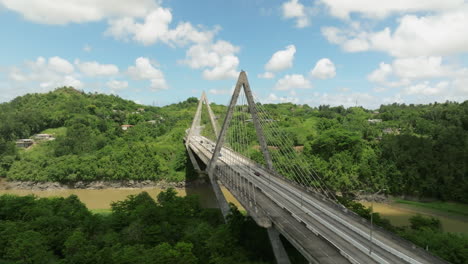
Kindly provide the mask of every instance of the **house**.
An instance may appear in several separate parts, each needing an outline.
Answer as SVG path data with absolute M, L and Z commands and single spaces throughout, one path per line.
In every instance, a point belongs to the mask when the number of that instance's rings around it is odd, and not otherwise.
M 381 123 L 382 121 L 382 119 L 368 119 L 368 121 L 367 119 L 368 123 L 374 124 L 377 123 Z
M 150 120 L 146 122 L 152 124 L 153 124 L 153 125 L 157 123 L 157 121 L 155 120 Z
M 54 140 L 56 139 L 52 136 L 54 135 L 48 134 L 37 134 L 33 136 L 36 140 L 42 140 L 40 141 L 50 140 Z
M 22 148 L 27 148 L 34 144 L 34 140 L 32 139 L 18 139 L 20 140 L 16 141 L 16 146 Z
M 127 129 L 134 126 L 135 125 L 121 125 L 122 130 L 127 131 L 125 130 L 129 130 Z
M 143 108 L 138 108 L 137 111 L 140 112 L 145 112 L 145 109 Z

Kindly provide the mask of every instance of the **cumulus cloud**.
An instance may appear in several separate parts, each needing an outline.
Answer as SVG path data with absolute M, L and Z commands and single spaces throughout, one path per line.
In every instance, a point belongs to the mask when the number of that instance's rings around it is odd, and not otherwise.
M 204 69 L 203 73 L 203 77 L 208 80 L 217 80 L 235 78 L 238 76 L 238 72 L 237 68 L 239 64 L 239 60 L 235 54 L 241 49 L 226 41 L 220 40 L 214 43 L 206 43 L 194 45 L 187 50 L 185 60 L 181 61 L 182 64 L 185 64 L 194 69 Z
M 265 70 L 271 72 L 276 72 L 284 70 L 292 67 L 293 66 L 294 54 L 295 56 L 296 49 L 294 45 L 289 45 L 283 50 L 282 50 L 275 52 L 265 66 Z
M 329 10 L 331 15 L 343 19 L 349 19 L 351 13 L 361 14 L 369 18 L 382 19 L 392 14 L 404 12 L 432 11 L 437 12 L 458 8 L 464 4 L 464 0 L 446 0 L 442 1 L 436 0 L 415 0 L 393 1 L 358 0 L 351 1 L 343 0 L 320 0 Z
M 128 82 L 126 81 L 111 80 L 106 83 L 106 84 L 111 90 L 116 91 L 122 90 L 128 87 Z
M 101 64 L 95 61 L 85 62 L 81 62 L 78 60 L 76 60 L 75 63 L 80 71 L 87 76 L 93 77 L 100 76 L 110 76 L 115 75 L 119 73 L 119 70 L 117 66 L 113 64 Z
M 384 83 L 386 82 L 388 77 L 392 74 L 393 70 L 393 67 L 390 65 L 383 62 L 382 61 L 379 65 L 379 68 L 375 70 L 370 74 L 368 75 L 367 79 L 372 82 L 380 83 Z
M 308 99 L 305 99 L 304 102 L 312 106 L 326 105 L 337 106 L 351 107 L 358 106 L 363 106 L 369 108 L 377 108 L 381 103 L 380 99 L 368 93 L 357 93 L 359 92 L 351 93 L 340 93 L 336 94 L 324 93 L 318 93 L 318 92 Z
M 188 22 L 183 22 L 173 25 L 173 16 L 171 10 L 161 6 L 160 0 L 137 0 L 133 1 L 119 0 L 97 0 L 93 1 L 87 0 L 71 0 L 67 1 L 51 0 L 0 0 L 0 4 L 11 10 L 15 11 L 23 15 L 28 20 L 41 23 L 54 24 L 80 23 L 106 20 L 109 26 L 104 34 L 120 40 L 136 42 L 146 46 L 158 43 L 163 43 L 172 47 L 191 47 L 186 52 L 185 62 L 193 68 L 203 68 L 203 78 L 210 80 L 216 80 L 236 77 L 238 72 L 239 59 L 235 54 L 240 49 L 226 41 L 219 40 L 215 42 L 214 37 L 220 29 L 219 25 L 208 30 L 200 25 L 195 26 Z M 210 55 L 209 62 L 201 62 L 198 58 L 197 51 Z M 165 86 L 164 82 L 155 81 L 152 81 L 154 87 Z M 222 46 L 230 46 L 231 52 L 222 51 Z M 82 49 L 88 53 L 91 49 L 88 44 Z M 196 64 L 205 64 L 206 66 L 200 67 L 192 66 Z M 85 74 L 93 73 L 85 70 Z
M 74 70 L 74 68 L 72 64 L 66 60 L 56 56 L 49 58 L 47 67 L 51 68 L 50 69 L 59 73 L 63 73 L 68 74 L 72 73 Z
M 82 84 L 80 80 L 78 80 L 76 74 L 74 74 L 74 68 L 72 64 L 65 59 L 55 56 L 47 60 L 43 57 L 39 57 L 34 61 L 27 61 L 23 67 L 11 67 L 9 70 L 8 76 L 11 81 L 15 82 L 15 85 L 30 85 L 42 88 L 38 91 L 46 91 L 61 86 L 72 86 L 76 88 L 81 88 Z
M 210 42 L 218 29 L 209 30 L 205 31 L 199 30 L 187 22 L 178 24 L 176 28 L 170 29 L 169 26 L 172 21 L 172 14 L 170 10 L 171 9 L 159 7 L 149 13 L 141 23 L 130 17 L 126 17 L 115 19 L 109 21 L 109 28 L 105 33 L 119 39 L 131 39 L 144 45 L 150 45 L 158 42 L 162 42 L 171 45 L 183 46 L 192 43 L 205 43 Z
M 292 103 L 296 104 L 299 103 L 299 98 L 292 96 L 277 96 L 276 94 L 272 93 L 270 93 L 267 98 L 262 101 L 265 103 Z
M 374 90 L 378 92 L 388 90 L 388 88 L 400 88 L 400 95 L 413 96 L 413 101 L 416 100 L 421 103 L 426 103 L 432 101 L 456 100 L 460 101 L 465 100 L 468 95 L 468 88 L 463 89 L 461 85 L 467 84 L 466 80 L 468 75 L 468 68 L 459 67 L 444 63 L 442 58 L 437 56 L 430 57 L 397 58 L 390 64 L 382 62 L 379 67 L 367 76 L 368 80 L 380 86 Z
M 409 95 L 415 95 L 413 94 L 420 95 L 437 95 L 441 94 L 445 91 L 446 91 L 449 86 L 449 82 L 445 81 L 439 82 L 435 85 L 433 86 L 432 87 L 428 81 L 425 81 L 405 88 L 403 89 L 404 93 L 408 94 Z
M 284 18 L 289 19 L 296 19 L 296 27 L 301 28 L 302 28 L 306 27 L 310 25 L 310 21 L 308 16 L 307 16 L 305 8 L 303 4 L 302 4 L 297 0 L 291 0 L 282 4 L 282 14 Z
M 168 86 L 164 77 L 162 71 L 154 67 L 154 63 L 153 65 L 148 58 L 140 57 L 135 60 L 135 66 L 128 67 L 127 73 L 132 79 L 137 80 L 149 80 L 151 89 L 154 90 L 168 89 Z
M 260 78 L 267 79 L 271 79 L 275 77 L 275 75 L 271 72 L 264 72 L 266 73 L 258 74 L 257 77 Z
M 468 23 L 468 6 L 466 5 L 458 9 L 436 14 L 420 16 L 412 15 L 405 15 L 398 20 L 398 26 L 393 30 L 388 27 L 380 31 L 373 32 L 364 30 L 358 23 L 352 23 L 350 28 L 342 29 L 335 27 L 322 27 L 322 34 L 327 38 L 329 42 L 340 45 L 344 51 L 355 52 L 371 50 L 383 51 L 393 56 L 398 57 L 437 56 L 449 55 L 468 52 L 468 34 L 460 34 L 460 32 L 464 32 Z
M 311 71 L 311 75 L 316 78 L 321 79 L 328 79 L 332 78 L 336 76 L 336 70 L 335 66 L 331 60 L 327 58 L 323 58 L 318 61 L 317 62 L 315 66 Z
M 392 64 L 388 64 L 381 62 L 378 69 L 374 70 L 371 74 L 368 75 L 368 80 L 375 83 L 384 84 L 388 86 L 399 86 L 406 85 L 413 80 L 428 79 L 447 77 L 453 77 L 462 76 L 468 73 L 468 69 L 464 68 L 457 68 L 451 65 L 444 64 L 441 56 L 431 56 L 429 57 L 423 56 L 421 57 L 398 58 L 393 61 Z M 391 83 L 390 79 L 397 79 Z
M 309 80 L 306 79 L 303 75 L 297 74 L 294 74 L 290 75 L 285 75 L 285 76 L 276 82 L 275 89 L 278 90 L 289 90 L 299 88 L 299 89 L 303 89 L 312 88 L 312 85 Z
M 65 1 L 59 0 L 0 0 L 0 4 L 6 8 L 20 14 L 26 19 L 35 22 L 46 24 L 56 24 L 79 23 L 100 21 L 107 18 L 118 17 L 143 17 L 151 10 L 155 8 L 159 5 L 159 1 L 149 0 L 135 0 L 131 1 L 123 0 L 69 0 Z

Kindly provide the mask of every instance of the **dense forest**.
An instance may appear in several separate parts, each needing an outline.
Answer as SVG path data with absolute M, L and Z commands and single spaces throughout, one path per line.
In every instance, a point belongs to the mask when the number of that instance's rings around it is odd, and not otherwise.
M 230 214 L 224 224 L 219 210 L 201 208 L 197 196 L 177 197 L 174 188 L 158 194 L 156 201 L 146 192 L 129 196 L 126 200 L 113 203 L 110 214 L 93 214 L 73 195 L 66 198 L 39 198 L 32 196 L 21 196 L 4 195 L 0 197 L 0 263 L 8 264 L 13 263 L 75 263 L 79 264 L 96 263 L 128 264 L 133 263 L 178 264 L 250 264 L 273 263 L 273 257 L 266 230 L 260 227 L 249 217 L 244 216 L 232 204 Z M 438 219 L 416 216 L 410 219 L 411 225 L 407 227 L 392 227 L 387 220 L 381 218 L 378 213 L 374 213 L 374 223 L 392 231 L 452 263 L 468 263 L 468 237 L 460 235 L 442 232 Z M 342 200 L 344 204 L 366 218 L 370 218 L 370 210 L 355 202 Z M 291 245 L 284 241 L 292 262 L 298 264 L 307 262 Z
M 195 197 L 178 198 L 171 190 L 158 196 L 156 202 L 145 192 L 112 205 L 112 213 L 108 215 L 93 215 L 76 197 L 47 199 L 32 197 L 0 196 L 0 263 L 133 263 L 137 260 L 142 263 L 157 259 L 156 263 L 270 263 L 272 257 L 265 232 L 233 208 L 228 224 L 222 224 L 218 211 L 200 208 Z M 190 168 L 182 141 L 186 130 L 190 125 L 199 100 L 192 97 L 183 102 L 162 107 L 143 106 L 116 96 L 81 92 L 68 86 L 45 94 L 29 94 L 0 105 L 0 177 L 22 181 L 57 181 L 62 183 L 99 180 L 157 180 L 182 181 L 194 175 L 187 172 Z M 448 200 L 468 203 L 468 101 L 461 103 L 451 102 L 422 105 L 391 104 L 372 111 L 359 107 L 313 107 L 288 103 L 263 105 L 294 148 L 322 178 L 329 188 L 347 196 L 362 190 L 371 191 L 383 189 L 389 194 Z M 374 213 L 374 222 L 455 263 L 467 263 L 466 236 L 443 233 L 437 220 L 415 217 L 408 228 L 396 228 Z M 39 133 L 52 134 L 55 140 L 36 140 L 37 144 L 22 149 L 15 145 L 16 140 L 32 138 Z M 370 210 L 343 198 L 342 203 L 366 218 L 370 218 Z M 214 111 L 221 121 L 226 110 L 226 106 L 211 104 Z M 130 125 L 125 131 L 121 125 Z M 272 140 L 269 146 L 277 146 Z
M 156 202 L 146 191 L 134 196 L 130 196 L 125 200 L 112 204 L 112 213 L 105 215 L 91 213 L 75 195 L 64 198 L 39 198 L 32 196 L 21 197 L 6 195 L 0 196 L 0 263 L 33 263 L 120 264 L 140 263 L 173 264 L 194 264 L 198 263 L 229 264 L 251 264 L 272 263 L 273 256 L 266 231 L 257 227 L 252 219 L 243 215 L 233 206 L 227 224 L 223 223 L 222 216 L 218 210 L 200 208 L 197 196 L 177 197 L 174 189 L 158 194 Z
M 124 179 L 181 181 L 185 179 L 187 158 L 182 141 L 185 131 L 190 125 L 198 100 L 192 97 L 183 102 L 162 107 L 143 106 L 116 96 L 82 92 L 65 87 L 46 94 L 29 94 L 0 105 L 0 176 L 13 180 L 51 181 L 70 182 L 81 180 L 120 180 Z M 359 190 L 373 190 L 386 189 L 389 194 L 402 195 L 468 202 L 468 101 L 461 103 L 451 102 L 422 105 L 408 105 L 402 104 L 382 105 L 378 110 L 367 110 L 361 107 L 338 107 L 322 106 L 313 108 L 306 105 L 282 104 L 265 104 L 265 108 L 276 121 L 285 136 L 291 140 L 291 144 L 298 147 L 308 162 L 331 189 L 345 194 Z M 14 147 L 15 140 L 29 137 L 40 132 L 53 134 L 57 140 L 44 142 L 24 150 Z M 212 104 L 213 111 L 222 118 L 226 106 Z M 124 132 L 120 125 L 135 125 Z

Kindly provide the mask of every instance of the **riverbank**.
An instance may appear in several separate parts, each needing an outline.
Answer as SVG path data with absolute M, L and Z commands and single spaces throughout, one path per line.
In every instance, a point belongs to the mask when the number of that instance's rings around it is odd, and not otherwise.
M 12 188 L 11 182 L 1 182 L 0 195 L 7 194 L 23 196 L 28 195 L 34 195 L 40 197 L 67 197 L 71 195 L 77 195 L 82 202 L 91 210 L 101 211 L 105 212 L 110 209 L 112 202 L 125 200 L 130 195 L 135 195 L 144 191 L 149 193 L 155 199 L 159 193 L 171 187 L 175 189 L 178 196 L 197 195 L 199 198 L 201 206 L 207 208 L 218 208 L 216 198 L 209 183 L 203 179 L 199 179 L 195 181 L 174 183 L 168 182 L 152 182 L 142 186 L 141 183 L 135 183 L 119 182 L 118 184 L 114 182 L 96 185 L 91 184 L 83 185 L 78 185 L 86 188 L 72 188 L 68 185 L 59 185 L 57 186 L 52 183 L 45 185 L 30 184 L 18 185 L 26 188 Z M 222 188 L 224 195 L 228 201 L 234 203 L 240 210 L 244 210 L 239 203 L 226 188 Z M 104 186 L 117 186 L 115 187 L 102 187 Z
M 414 216 L 419 215 L 430 217 L 435 217 L 441 221 L 443 231 L 447 232 L 468 234 L 468 217 L 446 213 L 446 212 L 408 204 L 400 203 L 395 200 L 393 201 L 384 203 L 374 202 L 373 207 L 374 212 L 379 213 L 382 218 L 389 220 L 392 225 L 397 226 L 406 226 L 410 225 L 409 219 Z M 360 203 L 367 207 L 371 206 L 370 202 L 361 201 Z
M 138 181 L 134 180 L 108 181 L 89 181 L 91 182 L 79 181 L 70 183 L 50 182 L 19 181 L 9 181 L 3 178 L 0 178 L 0 190 L 20 190 L 43 191 L 57 190 L 80 189 L 98 190 L 111 188 L 115 189 L 122 188 L 135 188 L 139 189 L 144 188 L 157 188 L 166 189 L 171 187 L 176 188 L 182 188 L 191 187 L 208 183 L 203 178 L 192 181 L 169 182 L 164 180 L 157 181 L 147 180 Z

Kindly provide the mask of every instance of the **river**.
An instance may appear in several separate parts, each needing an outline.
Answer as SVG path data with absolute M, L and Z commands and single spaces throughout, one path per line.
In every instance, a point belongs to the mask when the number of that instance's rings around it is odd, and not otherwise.
M 154 199 L 161 192 L 165 190 L 159 187 L 151 187 L 149 188 L 118 188 L 94 189 L 70 189 L 48 190 L 36 190 L 18 189 L 0 190 L 0 195 L 5 194 L 13 194 L 22 196 L 32 194 L 41 197 L 52 197 L 56 196 L 61 197 L 67 197 L 72 194 L 77 195 L 82 202 L 90 209 L 109 209 L 112 202 L 124 200 L 127 196 L 137 194 L 143 191 L 148 192 Z M 187 188 L 175 188 L 179 196 L 185 196 L 188 194 L 198 195 L 202 206 L 208 208 L 216 208 L 217 206 L 216 199 L 210 185 L 205 184 Z M 240 208 L 242 208 L 237 200 L 232 195 L 232 194 L 223 187 L 223 192 L 228 201 L 234 203 Z
M 13 189 L 5 190 L 0 190 L 0 194 L 7 194 L 26 195 L 33 194 L 39 197 L 54 197 L 52 196 L 67 197 L 73 194 L 77 195 L 84 204 L 90 209 L 109 209 L 112 202 L 124 200 L 129 195 L 137 194 L 143 191 L 148 192 L 154 199 L 160 192 L 166 190 L 159 187 L 152 187 L 148 188 L 109 188 L 97 190 L 89 189 L 71 189 L 49 190 L 40 191 L 36 190 Z M 450 232 L 460 232 L 468 234 L 468 219 L 443 215 L 431 210 L 412 206 L 394 203 L 387 204 L 385 203 L 374 203 L 374 211 L 379 213 L 385 218 L 389 219 L 392 224 L 398 226 L 408 225 L 410 217 L 417 214 L 429 215 L 437 217 L 441 221 L 443 230 Z M 217 208 L 215 196 L 210 185 L 205 184 L 191 187 L 175 189 L 180 197 L 189 194 L 194 194 L 199 196 L 200 202 L 203 207 L 212 208 Z M 224 194 L 228 201 L 237 205 L 241 210 L 243 209 L 235 198 L 223 187 Z M 370 203 L 362 202 L 366 206 L 370 206 Z
M 409 226 L 409 218 L 415 215 L 420 214 L 426 216 L 432 216 L 439 219 L 441 221 L 442 229 L 447 232 L 451 232 L 468 234 L 468 217 L 451 216 L 445 213 L 433 210 L 409 205 L 396 203 L 375 203 L 374 201 L 373 205 L 374 211 L 380 214 L 384 218 L 388 219 L 393 225 L 398 226 Z M 370 206 L 370 202 L 360 202 L 364 205 L 368 207 Z

